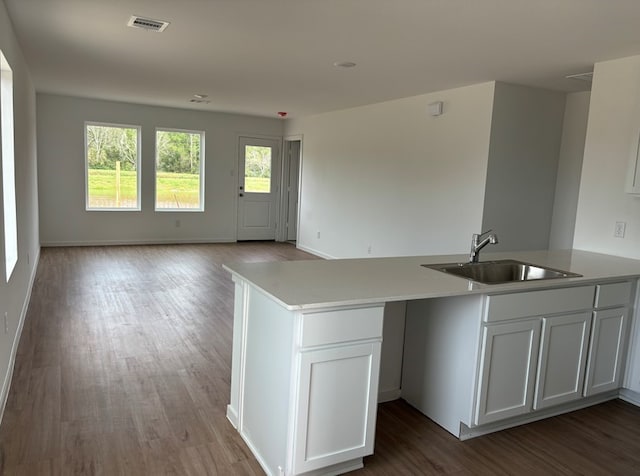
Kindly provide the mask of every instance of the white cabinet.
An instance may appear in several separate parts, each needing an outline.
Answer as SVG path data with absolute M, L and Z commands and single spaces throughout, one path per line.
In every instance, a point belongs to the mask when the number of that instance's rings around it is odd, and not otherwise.
M 558 405 L 565 404 L 598 394 L 617 390 L 621 387 L 626 347 L 629 305 L 632 294 L 632 281 L 623 282 L 488 296 L 485 303 L 478 371 L 474 418 L 474 425 L 482 425 Z
M 526 413 L 531 412 L 534 387 L 534 378 L 538 352 L 540 329 L 540 319 L 516 321 L 503 324 L 488 325 L 483 328 L 482 349 L 479 378 L 479 390 L 476 413 L 476 425 L 483 424 Z
M 341 309 L 308 313 L 299 315 L 301 331 L 297 356 L 296 400 L 293 439 L 293 474 L 298 474 L 354 460 L 373 453 L 383 321 L 383 306 L 370 308 Z
M 474 425 L 481 425 L 529 413 L 538 409 L 579 398 L 582 394 L 590 315 L 594 300 L 595 287 L 591 285 L 575 287 L 540 290 L 487 296 L 483 316 L 483 325 Z M 580 314 L 570 311 L 586 310 Z
M 578 310 L 589 309 L 593 308 L 595 285 L 572 287 L 520 292 L 487 296 L 485 306 L 486 310 L 483 317 L 486 322 L 496 322 L 536 316 L 545 316 L 568 313 Z M 611 294 L 608 287 L 605 294 Z
M 624 384 L 624 388 L 622 398 L 640 407 L 640 315 L 636 309 L 636 315 L 630 319 L 628 325 L 633 329 L 630 333 L 630 339 L 628 345 L 629 350 L 626 362 Z M 630 317 L 634 315 L 630 313 Z
M 586 378 L 584 395 L 589 396 L 621 388 L 624 375 L 624 368 L 630 323 L 630 311 L 635 294 L 636 281 L 625 281 L 623 282 L 603 284 L 597 286 L 596 299 L 590 342 L 589 357 L 587 364 Z
M 361 468 L 363 457 L 373 453 L 382 334 L 384 305 L 377 303 L 366 306 L 324 308 L 313 311 L 289 310 L 249 283 L 235 277 L 236 285 L 234 321 L 234 344 L 232 361 L 231 400 L 227 410 L 228 419 L 236 427 L 266 473 L 273 476 L 305 474 L 339 474 Z
M 581 398 L 584 381 L 586 359 L 588 346 L 591 320 L 591 311 L 582 313 L 543 318 L 540 352 L 536 382 L 536 389 L 533 408 L 537 410 Z
M 626 341 L 627 314 L 627 308 L 615 308 L 594 312 L 587 372 L 584 395 L 588 396 L 619 388 L 621 384 L 623 359 Z
M 377 399 L 378 376 L 381 342 L 343 346 L 301 353 L 300 359 L 300 370 L 294 446 L 294 474 L 302 473 L 372 454 L 374 441 Z

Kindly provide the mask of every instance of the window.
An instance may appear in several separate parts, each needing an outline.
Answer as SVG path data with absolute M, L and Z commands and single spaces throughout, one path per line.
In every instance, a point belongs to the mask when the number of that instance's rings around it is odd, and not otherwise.
M 155 209 L 162 211 L 204 211 L 203 193 L 204 187 L 203 173 L 204 167 L 204 132 L 162 129 L 156 131 L 156 189 Z
M 85 123 L 86 170 L 86 210 L 140 210 L 140 127 L 133 126 L 93 123 Z
M 2 197 L 4 225 L 5 271 L 6 282 L 8 282 L 18 260 L 17 223 L 15 177 L 14 146 L 13 86 L 13 75 L 12 70 L 3 53 L 0 51 L 0 132 L 2 163 L 2 177 L 3 193 Z
M 245 145 L 245 167 L 244 190 L 251 193 L 271 193 L 271 179 L 272 147 L 268 147 L 251 145 Z

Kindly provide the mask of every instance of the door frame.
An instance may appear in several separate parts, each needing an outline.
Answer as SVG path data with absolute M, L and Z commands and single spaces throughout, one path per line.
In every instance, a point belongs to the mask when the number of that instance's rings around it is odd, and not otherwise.
M 297 209 L 295 213 L 296 219 L 296 242 L 299 241 L 300 231 L 300 215 L 302 192 L 303 149 L 303 134 L 297 135 L 290 135 L 282 137 L 282 152 L 281 167 L 280 196 L 278 206 L 276 230 L 276 241 L 287 241 L 288 229 L 287 231 L 288 198 L 287 193 L 290 162 L 288 154 L 290 142 L 300 142 L 298 173 L 297 204 Z
M 277 141 L 280 153 L 275 155 L 279 163 L 279 182 L 277 185 L 275 205 L 276 227 L 276 235 L 275 240 L 279 242 L 279 234 L 281 218 L 282 186 L 282 174 L 283 140 L 282 136 L 248 133 L 243 133 L 237 132 L 235 139 L 235 154 L 234 167 L 232 170 L 232 175 L 234 178 L 234 233 L 235 241 L 238 242 L 238 229 L 239 195 L 240 170 L 239 165 L 240 144 L 241 138 L 255 139 L 272 140 Z

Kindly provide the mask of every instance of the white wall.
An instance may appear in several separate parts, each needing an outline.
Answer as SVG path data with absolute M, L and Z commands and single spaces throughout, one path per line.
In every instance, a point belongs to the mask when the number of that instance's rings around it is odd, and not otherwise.
M 43 245 L 234 241 L 236 234 L 237 166 L 238 134 L 282 137 L 282 120 L 276 119 L 148 106 L 45 94 L 37 94 L 38 130 L 38 153 L 41 240 Z M 142 211 L 85 211 L 84 149 L 84 121 L 138 125 L 142 127 Z M 205 212 L 154 212 L 154 173 L 155 127 L 205 130 Z M 175 227 L 176 219 L 180 219 L 180 228 Z
M 617 255 L 636 259 L 640 258 L 640 199 L 625 193 L 624 189 L 629 159 L 633 150 L 637 147 L 640 130 L 640 55 L 601 63 L 595 65 L 576 220 L 574 248 Z M 627 225 L 625 239 L 613 237 L 616 221 L 625 221 Z
M 303 134 L 303 149 L 299 234 L 298 246 L 324 256 L 333 257 L 369 257 L 368 249 L 371 244 L 371 256 L 454 253 L 467 251 L 471 235 L 481 227 L 494 88 L 494 82 L 286 121 L 286 135 Z M 444 115 L 437 117 L 428 116 L 427 105 L 435 101 L 444 101 Z
M 590 100 L 590 91 L 571 93 L 567 95 L 559 160 L 549 245 L 549 249 L 570 249 L 573 245 L 580 181 L 584 151 Z
M 0 1 L 0 46 L 13 71 L 14 99 L 14 131 L 16 198 L 18 237 L 18 261 L 10 280 L 7 284 L 4 275 L 4 249 L 3 234 L 0 230 L 0 253 L 2 266 L 0 276 L 0 418 L 7 398 L 15 354 L 28 301 L 39 254 L 37 177 L 36 160 L 36 121 L 35 92 L 26 63 L 23 57 L 3 2 Z M 5 332 L 3 319 L 6 311 L 8 319 L 8 332 Z
M 402 367 L 403 353 L 405 333 L 405 323 L 406 307 L 407 303 L 404 301 L 395 301 L 385 303 L 383 326 L 383 339 L 381 349 L 381 357 L 379 381 L 379 391 L 378 396 L 379 402 L 391 401 L 400 397 L 401 391 Z
M 497 82 L 495 89 L 483 218 L 482 231 L 493 229 L 498 235 L 500 244 L 491 247 L 491 251 L 504 251 L 542 249 L 548 248 L 565 103 L 565 94 L 541 89 Z

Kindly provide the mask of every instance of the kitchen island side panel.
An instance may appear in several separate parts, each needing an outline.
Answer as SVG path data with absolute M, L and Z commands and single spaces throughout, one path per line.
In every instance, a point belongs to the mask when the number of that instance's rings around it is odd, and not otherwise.
M 407 306 L 405 341 L 402 381 L 402 398 L 455 436 L 460 436 L 460 423 L 470 424 L 472 406 L 476 376 L 483 297 L 478 295 L 461 297 L 408 301 Z
M 241 280 L 234 278 L 235 289 L 234 298 L 234 318 L 233 322 L 231 375 L 230 402 L 227 407 L 227 417 L 234 427 L 239 430 L 240 389 L 241 375 L 243 369 L 244 349 L 244 323 L 246 302 L 246 298 L 245 288 L 248 286 Z
M 262 466 L 268 474 L 279 474 L 281 468 L 287 468 L 287 446 L 289 442 L 289 422 L 292 408 L 291 395 L 291 380 L 293 368 L 295 322 L 295 313 L 287 310 L 252 286 L 247 286 L 244 291 L 249 293 L 246 304 L 246 318 L 244 368 L 240 400 L 240 433 L 253 450 Z

